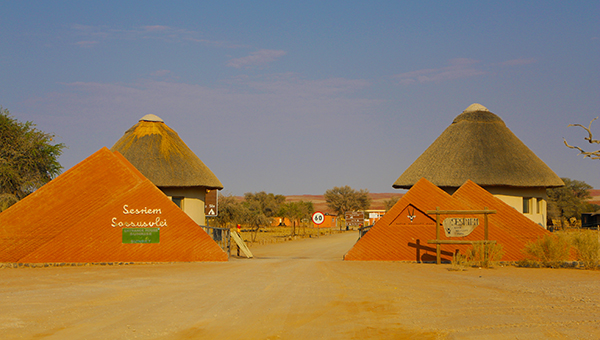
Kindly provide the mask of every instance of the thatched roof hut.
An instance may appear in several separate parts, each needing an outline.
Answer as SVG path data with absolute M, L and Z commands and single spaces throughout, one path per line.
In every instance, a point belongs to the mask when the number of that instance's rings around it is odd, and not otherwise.
M 546 188 L 564 186 L 562 180 L 518 138 L 508 129 L 502 119 L 480 104 L 472 104 L 466 110 L 456 117 L 452 123 L 406 171 L 393 184 L 394 188 L 409 189 L 423 177 L 442 189 L 457 188 L 470 179 L 482 187 Z
M 151 114 L 145 116 L 125 133 L 112 147 L 111 151 L 118 151 L 153 183 L 158 187 L 205 187 L 209 189 L 222 189 L 223 185 L 210 169 L 199 159 L 183 141 L 176 132 L 167 126 L 161 118 Z

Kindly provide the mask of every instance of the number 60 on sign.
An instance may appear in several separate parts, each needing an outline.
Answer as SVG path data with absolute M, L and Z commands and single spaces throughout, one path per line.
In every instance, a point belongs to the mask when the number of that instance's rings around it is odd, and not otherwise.
M 324 214 L 321 212 L 315 212 L 314 214 L 313 212 L 312 219 L 313 223 L 317 224 L 318 225 L 322 224 L 324 221 Z

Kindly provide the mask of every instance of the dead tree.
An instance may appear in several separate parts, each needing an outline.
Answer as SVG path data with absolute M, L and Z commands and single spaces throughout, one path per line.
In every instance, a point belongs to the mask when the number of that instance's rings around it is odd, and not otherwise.
M 585 151 L 581 148 L 577 146 L 572 146 L 567 143 L 566 139 L 563 138 L 565 145 L 569 148 L 579 150 L 580 154 L 584 155 L 584 158 L 589 157 L 592 159 L 600 159 L 600 149 L 595 151 Z M 583 138 L 591 144 L 600 144 L 600 140 L 596 139 L 593 139 L 593 135 L 591 131 L 591 123 L 599 118 L 597 117 L 592 120 L 587 128 L 580 124 L 571 124 L 567 127 L 577 126 L 582 128 L 587 131 L 589 136 Z

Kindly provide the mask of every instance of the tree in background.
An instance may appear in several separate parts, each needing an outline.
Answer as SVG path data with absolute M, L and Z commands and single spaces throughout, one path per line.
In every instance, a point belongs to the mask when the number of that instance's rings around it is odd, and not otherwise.
M 62 167 L 58 161 L 64 147 L 62 143 L 52 145 L 54 135 L 38 130 L 32 122 L 23 123 L 11 117 L 9 111 L 0 107 L 0 211 L 2 211 L 50 181 L 60 173 Z
M 260 228 L 263 226 L 267 226 L 271 224 L 273 215 L 267 216 L 264 211 L 264 207 L 260 201 L 254 200 L 247 200 L 241 203 L 239 212 L 240 220 L 245 224 L 251 228 L 252 232 L 251 237 L 252 237 L 251 241 L 255 242 Z
M 240 219 L 240 203 L 236 201 L 235 197 L 230 194 L 224 195 L 220 192 L 218 192 L 219 198 L 218 197 L 219 207 L 218 216 L 212 218 L 219 227 L 225 228 L 229 228 L 231 224 L 237 224 Z
M 577 146 L 572 146 L 567 143 L 566 139 L 563 139 L 565 144 L 569 148 L 579 150 L 580 154 L 584 155 L 584 158 L 589 157 L 592 159 L 600 159 L 600 150 L 592 151 L 585 151 L 581 148 Z M 580 127 L 584 129 L 588 133 L 588 137 L 584 137 L 584 140 L 588 141 L 591 144 L 600 144 L 600 140 L 596 139 L 593 139 L 593 135 L 591 131 L 591 123 L 599 118 L 597 117 L 592 120 L 587 128 L 580 124 L 572 124 L 568 125 L 569 127 L 574 126 Z
M 220 195 L 219 202 L 219 216 L 213 218 L 220 227 L 229 227 L 233 224 L 235 225 L 239 224 L 252 229 L 251 241 L 254 242 L 261 227 L 270 225 L 274 216 L 277 216 L 281 206 L 285 200 L 285 196 L 275 194 L 263 192 L 253 193 L 245 193 L 243 201 L 237 201 L 235 197 L 231 195 Z
M 386 211 L 386 212 L 390 210 L 398 201 L 400 197 L 396 196 L 392 197 L 390 199 L 384 200 L 384 208 Z
M 369 191 L 365 189 L 358 191 L 348 186 L 344 186 L 342 187 L 335 187 L 326 191 L 324 195 L 325 200 L 329 208 L 335 212 L 339 216 L 344 216 L 346 212 L 364 210 L 368 210 L 371 204 L 371 199 L 369 196 Z
M 598 209 L 598 206 L 585 202 L 591 198 L 589 191 L 593 187 L 583 181 L 573 180 L 566 178 L 562 178 L 562 179 L 566 186 L 555 188 L 547 189 L 548 201 L 548 213 L 551 218 L 560 220 L 561 228 L 563 225 L 563 220 L 574 218 L 579 219 L 582 213 L 588 211 L 594 211 Z
M 296 226 L 303 225 L 302 220 L 310 219 L 314 211 L 314 207 L 312 202 L 306 201 L 301 201 L 295 202 L 286 202 L 282 204 L 280 209 L 279 216 L 283 218 L 287 218 L 291 221 L 292 225 L 292 229 L 290 237 L 296 235 Z
M 286 198 L 282 195 L 276 195 L 272 193 L 267 193 L 263 191 L 262 192 L 250 193 L 245 193 L 244 196 L 245 202 L 253 207 L 256 211 L 261 211 L 263 215 L 270 218 L 276 216 L 280 210 L 280 206 L 285 202 Z

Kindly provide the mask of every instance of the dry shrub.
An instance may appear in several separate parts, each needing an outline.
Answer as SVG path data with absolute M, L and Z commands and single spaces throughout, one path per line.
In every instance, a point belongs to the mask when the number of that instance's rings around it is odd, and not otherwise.
M 587 230 L 581 230 L 581 231 L 569 233 L 570 242 L 577 252 L 577 260 L 579 261 L 580 265 L 587 269 L 597 269 L 600 263 L 600 237 L 597 231 Z
M 492 244 L 475 243 L 467 252 L 467 256 L 470 260 L 473 266 L 478 267 L 489 268 L 495 266 L 500 260 L 504 254 L 503 248 L 501 244 L 494 243 Z
M 457 253 L 453 255 L 451 270 L 464 270 L 468 267 L 475 267 L 490 268 L 496 265 L 500 260 L 504 254 L 502 245 L 495 243 L 491 244 L 475 243 L 468 249 L 466 254 L 464 255 Z
M 539 266 L 546 267 L 556 268 L 560 267 L 568 260 L 570 248 L 570 244 L 566 235 L 558 232 L 557 234 L 545 235 L 537 240 L 526 244 L 524 252 L 528 258 L 524 261 L 518 263 L 523 266 L 533 266 L 537 267 L 535 263 L 539 264 Z
M 463 271 L 470 267 L 471 265 L 467 256 L 468 255 L 464 255 L 457 252 L 453 254 L 453 257 L 451 262 L 451 266 L 450 270 L 455 271 Z

